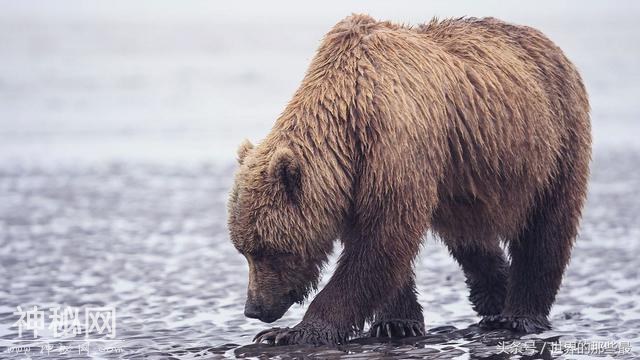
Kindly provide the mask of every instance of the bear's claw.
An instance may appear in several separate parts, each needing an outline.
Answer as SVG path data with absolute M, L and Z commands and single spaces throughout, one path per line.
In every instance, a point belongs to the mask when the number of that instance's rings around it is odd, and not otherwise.
M 303 322 L 292 328 L 279 328 L 277 327 L 261 331 L 254 337 L 253 341 L 257 343 L 265 342 L 270 345 L 291 345 L 295 344 L 318 345 L 335 345 L 346 342 L 349 334 L 339 332 L 336 328 L 313 322 Z
M 283 328 L 276 327 L 264 330 L 258 333 L 253 339 L 254 342 L 259 343 L 266 342 L 271 345 L 277 345 L 281 342 L 285 335 L 289 332 L 290 328 Z
M 412 337 L 425 335 L 425 331 L 424 324 L 418 321 L 406 319 L 391 319 L 387 320 L 382 320 L 374 322 L 371 326 L 369 332 L 370 337 Z
M 486 329 L 505 329 L 520 333 L 539 333 L 551 329 L 551 325 L 545 316 L 516 316 L 494 315 L 484 316 L 479 323 L 479 327 Z

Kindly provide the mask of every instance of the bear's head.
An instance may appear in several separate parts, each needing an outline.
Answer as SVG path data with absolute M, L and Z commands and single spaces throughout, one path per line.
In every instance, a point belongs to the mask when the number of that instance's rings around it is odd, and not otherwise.
M 244 315 L 269 323 L 281 318 L 293 303 L 301 303 L 312 289 L 316 288 L 322 266 L 326 261 L 336 235 L 336 220 L 322 211 L 316 198 L 308 188 L 314 183 L 305 178 L 308 168 L 292 150 L 286 147 L 274 146 L 259 146 L 255 148 L 246 140 L 238 150 L 239 167 L 228 203 L 228 222 L 231 240 L 236 248 L 247 260 L 249 267 L 249 282 Z

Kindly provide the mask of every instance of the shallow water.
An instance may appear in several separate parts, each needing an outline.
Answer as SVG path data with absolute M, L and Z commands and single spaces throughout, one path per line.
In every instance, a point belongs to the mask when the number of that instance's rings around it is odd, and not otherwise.
M 360 341 L 338 349 L 294 347 L 275 348 L 264 345 L 249 345 L 254 334 L 268 325 L 243 317 L 243 306 L 247 279 L 247 265 L 230 244 L 225 225 L 225 202 L 233 168 L 208 165 L 174 166 L 122 164 L 90 167 L 13 167 L 0 170 L 0 235 L 0 260 L 3 276 L 0 280 L 0 349 L 4 356 L 22 356 L 6 353 L 17 338 L 15 307 L 75 306 L 81 309 L 92 306 L 113 306 L 117 312 L 117 337 L 122 353 L 92 353 L 94 357 L 172 357 L 186 359 L 202 356 L 313 355 L 320 357 L 343 355 L 371 356 L 384 354 L 402 357 L 438 354 L 440 358 L 485 358 L 499 352 L 498 342 L 510 339 L 509 333 L 483 333 L 472 325 L 478 320 L 467 301 L 463 275 L 440 244 L 429 238 L 417 264 L 417 280 L 430 334 L 424 338 L 385 342 Z M 634 352 L 640 350 L 640 279 L 637 259 L 640 231 L 640 204 L 636 191 L 640 186 L 640 173 L 628 171 L 640 163 L 640 153 L 611 153 L 595 158 L 590 195 L 580 235 L 564 282 L 551 316 L 554 330 L 527 339 L 544 339 L 563 342 L 605 340 L 630 342 Z M 304 308 L 296 305 L 273 326 L 292 326 L 301 318 Z M 41 351 L 38 342 L 29 342 L 35 351 Z M 57 346 L 60 342 L 45 332 Z

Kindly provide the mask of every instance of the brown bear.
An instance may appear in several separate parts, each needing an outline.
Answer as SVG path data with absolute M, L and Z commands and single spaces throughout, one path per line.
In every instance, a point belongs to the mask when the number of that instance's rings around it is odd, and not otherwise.
M 489 18 L 459 18 L 410 27 L 377 21 L 366 15 L 353 15 L 336 24 L 324 38 L 297 92 L 264 140 L 255 148 L 247 142 L 239 148 L 239 167 L 228 205 L 230 237 L 235 247 L 248 261 L 250 273 L 245 315 L 268 323 L 280 318 L 294 302 L 301 302 L 315 285 L 335 239 L 340 239 L 344 248 L 332 278 L 311 303 L 302 321 L 293 328 L 274 328 L 257 334 L 255 341 L 276 344 L 342 344 L 372 321 L 370 336 L 409 336 L 425 334 L 423 314 L 417 299 L 412 265 L 428 229 L 444 242 L 465 273 L 473 307 L 482 318 L 480 325 L 486 328 L 504 328 L 519 332 L 538 332 L 549 328 L 548 315 L 570 256 L 586 194 L 591 148 L 589 106 L 586 92 L 578 72 L 562 51 L 539 31 Z M 510 262 L 504 254 L 501 244 L 508 249 Z

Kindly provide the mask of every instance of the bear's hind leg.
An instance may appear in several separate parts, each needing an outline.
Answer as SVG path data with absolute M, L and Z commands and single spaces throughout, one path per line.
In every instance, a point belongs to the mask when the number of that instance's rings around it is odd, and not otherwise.
M 501 248 L 496 242 L 492 244 L 486 244 L 481 247 L 475 244 L 464 246 L 449 246 L 449 251 L 462 268 L 466 278 L 466 282 L 470 292 L 469 297 L 475 311 L 482 316 L 497 315 L 501 313 L 503 309 L 507 290 L 507 286 L 509 265 Z
M 415 285 L 414 275 L 412 274 L 410 279 L 405 286 L 398 290 L 395 295 L 391 297 L 375 315 L 369 331 L 370 337 L 401 337 L 420 336 L 425 334 L 424 318 L 421 305 L 417 302 L 417 293 Z
M 501 315 L 485 317 L 480 324 L 483 328 L 505 328 L 516 332 L 535 333 L 550 329 L 550 324 L 547 318 L 561 282 L 565 268 L 569 261 L 574 239 L 576 235 L 584 195 L 586 180 L 586 175 L 583 179 L 576 179 L 569 181 L 565 178 L 556 179 L 556 186 L 549 189 L 539 200 L 537 207 L 533 209 L 519 237 L 510 242 L 509 247 L 511 262 L 505 307 Z

